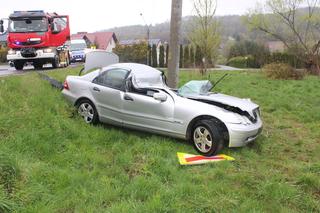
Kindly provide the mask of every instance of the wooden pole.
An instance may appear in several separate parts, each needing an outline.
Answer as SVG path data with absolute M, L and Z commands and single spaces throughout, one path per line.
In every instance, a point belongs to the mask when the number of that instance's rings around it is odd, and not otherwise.
M 181 37 L 181 29 L 182 7 L 182 0 L 172 0 L 171 12 L 170 33 L 169 49 L 168 66 L 168 86 L 172 88 L 177 88 L 179 81 L 179 58 L 180 54 L 179 45 Z

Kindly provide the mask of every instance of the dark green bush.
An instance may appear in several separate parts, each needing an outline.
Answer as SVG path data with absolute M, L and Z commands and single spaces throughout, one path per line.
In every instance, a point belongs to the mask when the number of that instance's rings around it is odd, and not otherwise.
M 254 62 L 255 64 L 253 56 L 249 55 L 247 56 L 240 56 L 234 57 L 228 60 L 227 65 L 230 66 L 238 68 L 252 68 L 256 67 L 254 66 Z
M 285 52 L 274 52 L 269 55 L 267 61 L 268 64 L 273 63 L 283 63 L 291 65 L 292 67 L 299 68 L 304 68 L 305 66 L 304 62 L 298 59 L 297 57 L 292 54 Z
M 275 79 L 292 79 L 299 80 L 303 79 L 305 75 L 305 71 L 302 70 L 298 70 L 294 69 L 291 65 L 284 63 L 272 63 L 267 65 L 266 64 L 263 68 L 263 71 L 266 75 L 268 78 Z

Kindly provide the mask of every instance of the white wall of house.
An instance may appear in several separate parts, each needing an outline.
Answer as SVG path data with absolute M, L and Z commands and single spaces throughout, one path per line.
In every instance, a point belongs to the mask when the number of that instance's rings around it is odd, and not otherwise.
M 106 50 L 108 52 L 112 52 L 113 48 L 117 47 L 116 46 L 116 43 L 114 39 L 115 38 L 112 38 L 109 43 Z

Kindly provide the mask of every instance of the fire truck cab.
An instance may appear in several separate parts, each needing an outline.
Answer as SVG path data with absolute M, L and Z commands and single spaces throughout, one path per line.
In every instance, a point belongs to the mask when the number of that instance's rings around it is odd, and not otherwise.
M 9 16 L 8 23 L 8 32 L 7 41 L 9 49 L 7 57 L 7 60 L 13 62 L 14 66 L 17 70 L 22 70 L 24 66 L 27 62 L 31 62 L 36 69 L 41 69 L 44 64 L 50 63 L 55 68 L 68 66 L 70 61 L 69 50 L 70 33 L 69 18 L 67 15 L 59 15 L 56 13 L 46 13 L 40 10 L 34 11 L 16 11 Z M 0 28 L 3 32 L 3 22 L 0 22 Z

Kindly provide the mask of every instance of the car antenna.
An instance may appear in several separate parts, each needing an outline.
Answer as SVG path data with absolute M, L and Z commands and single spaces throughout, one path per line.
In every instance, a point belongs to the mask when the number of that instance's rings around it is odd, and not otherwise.
M 224 75 L 215 83 L 214 84 L 210 90 L 211 90 L 221 81 L 229 74 L 227 73 Z

